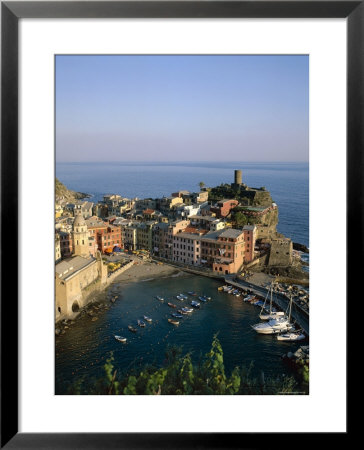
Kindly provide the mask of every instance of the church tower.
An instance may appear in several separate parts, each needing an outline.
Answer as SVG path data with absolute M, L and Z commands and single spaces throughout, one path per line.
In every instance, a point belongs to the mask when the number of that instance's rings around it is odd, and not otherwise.
M 88 231 L 87 226 L 82 214 L 78 214 L 75 219 L 73 226 L 74 253 L 76 256 L 89 257 L 90 255 L 88 237 Z

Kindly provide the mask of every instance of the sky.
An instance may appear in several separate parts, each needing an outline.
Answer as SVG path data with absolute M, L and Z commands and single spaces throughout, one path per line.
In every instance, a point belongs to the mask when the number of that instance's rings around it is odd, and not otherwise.
M 169 161 L 220 161 L 289 162 L 308 161 L 309 129 L 309 57 L 305 55 L 266 56 L 230 55 L 130 55 L 57 55 L 56 60 L 56 162 Z

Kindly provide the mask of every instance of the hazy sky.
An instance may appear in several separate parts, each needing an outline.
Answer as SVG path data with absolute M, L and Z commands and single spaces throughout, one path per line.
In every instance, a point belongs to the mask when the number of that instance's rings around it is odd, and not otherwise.
M 308 132 L 309 60 L 307 56 L 223 56 L 56 56 L 56 161 L 221 161 L 308 161 Z

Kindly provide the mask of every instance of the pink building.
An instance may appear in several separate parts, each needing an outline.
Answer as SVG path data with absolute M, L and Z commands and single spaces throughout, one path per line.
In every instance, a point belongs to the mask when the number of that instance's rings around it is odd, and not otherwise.
M 230 213 L 231 209 L 235 208 L 239 203 L 237 200 L 233 199 L 224 199 L 219 201 L 212 207 L 211 208 L 211 212 L 215 213 L 217 218 L 222 218 L 227 217 Z
M 173 250 L 172 259 L 173 261 L 191 265 L 201 265 L 201 238 L 202 234 L 182 232 L 179 233 L 174 235 L 173 238 Z
M 256 239 L 257 229 L 258 228 L 254 225 L 245 225 L 243 228 L 245 247 L 244 261 L 245 263 L 250 262 L 254 259 L 255 255 L 254 251 Z

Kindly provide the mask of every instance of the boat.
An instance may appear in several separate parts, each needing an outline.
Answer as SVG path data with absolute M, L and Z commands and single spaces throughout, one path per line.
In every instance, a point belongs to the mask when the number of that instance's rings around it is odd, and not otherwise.
M 136 333 L 137 331 L 137 329 L 130 325 L 128 327 L 129 331 Z
M 138 320 L 137 323 L 139 327 L 145 327 L 146 325 L 144 321 L 140 320 Z
M 190 291 L 187 293 L 192 296 L 196 296 L 198 294 L 194 293 L 196 292 Z
M 284 317 L 279 317 L 272 319 L 267 322 L 262 322 L 251 327 L 259 334 L 276 334 L 284 332 L 291 330 L 293 326 L 286 317 L 282 316 Z
M 180 293 L 179 296 L 180 297 L 183 299 L 188 299 L 188 296 L 184 295 L 186 294 Z
M 192 307 L 196 308 L 200 308 L 200 303 L 199 303 L 196 301 L 192 301 L 191 304 Z
M 176 298 L 181 301 L 185 300 L 185 298 L 179 295 L 177 295 Z
M 172 303 L 168 302 L 167 304 L 169 307 L 176 308 L 176 305 Z
M 199 296 L 201 297 L 198 297 L 200 301 L 205 302 L 207 302 L 207 299 L 205 297 Z
M 114 337 L 117 341 L 125 343 L 127 340 L 127 338 L 121 336 L 115 335 Z
M 276 334 L 289 331 L 295 327 L 290 322 L 291 317 L 292 297 L 291 297 L 288 308 L 289 312 L 288 316 L 281 316 L 268 320 L 268 322 L 262 322 L 258 324 L 253 325 L 252 327 L 257 333 L 262 334 Z
M 272 301 L 273 291 L 273 283 L 272 281 L 270 288 L 267 292 L 267 294 L 263 305 L 262 306 L 261 313 L 260 311 L 259 318 L 262 320 L 269 320 L 277 318 L 281 316 L 284 316 L 284 312 L 277 311 L 272 307 L 273 299 Z M 270 304 L 268 314 L 263 314 L 263 310 L 267 311 L 266 302 L 269 294 L 270 292 Z
M 289 333 L 281 334 L 277 335 L 277 340 L 288 341 L 295 341 L 302 340 L 306 338 L 305 334 L 297 332 L 293 332 Z
M 177 313 L 184 315 L 189 314 L 187 312 L 181 309 L 180 309 L 176 311 L 179 312 Z
M 223 290 L 225 286 L 221 286 L 216 289 L 219 291 L 223 291 Z
M 144 319 L 145 320 L 150 323 L 151 321 L 152 323 L 152 318 L 149 317 L 144 315 L 143 317 Z
M 193 312 L 193 308 L 183 307 L 185 308 L 181 308 L 181 311 L 184 311 L 186 313 L 191 313 Z
M 174 325 L 179 325 L 179 321 L 174 320 L 172 319 L 168 319 L 168 322 Z
M 176 318 L 183 318 L 183 315 L 181 314 L 173 313 L 170 315 Z
M 164 298 L 160 296 L 156 296 L 156 298 L 160 301 L 164 301 Z

